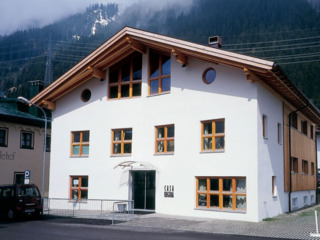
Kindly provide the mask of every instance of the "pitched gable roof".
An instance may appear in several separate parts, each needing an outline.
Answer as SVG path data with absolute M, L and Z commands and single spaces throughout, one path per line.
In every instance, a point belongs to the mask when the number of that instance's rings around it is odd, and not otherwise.
M 281 70 L 274 62 L 248 56 L 210 47 L 205 46 L 153 33 L 128 27 L 125 27 L 59 78 L 31 100 L 33 103 L 53 109 L 55 101 L 82 84 L 94 77 L 101 78 L 105 78 L 105 70 L 112 65 L 135 51 L 146 53 L 147 47 L 173 53 L 176 59 L 183 64 L 187 65 L 189 56 L 217 64 L 223 64 L 242 69 L 246 75 L 248 81 L 253 82 L 258 81 L 279 95 L 296 108 L 300 108 L 307 105 L 309 106 L 301 111 L 320 126 L 320 111 L 313 105 L 309 101 L 291 82 L 282 72 Z

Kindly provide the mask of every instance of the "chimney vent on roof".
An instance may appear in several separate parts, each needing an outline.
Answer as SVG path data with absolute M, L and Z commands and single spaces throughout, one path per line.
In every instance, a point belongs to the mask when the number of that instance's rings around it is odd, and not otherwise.
M 210 47 L 217 48 L 221 48 L 222 46 L 222 38 L 218 36 L 211 36 L 210 38 L 209 36 L 208 42 Z

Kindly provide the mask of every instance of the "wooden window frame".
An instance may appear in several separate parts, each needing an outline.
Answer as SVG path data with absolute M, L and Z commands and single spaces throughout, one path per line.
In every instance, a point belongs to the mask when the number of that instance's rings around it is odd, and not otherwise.
M 132 143 L 133 133 L 132 128 L 125 128 L 123 129 L 112 129 L 111 138 L 111 143 L 112 141 L 111 148 L 111 155 L 114 156 L 121 156 L 125 155 L 127 156 L 132 154 Z M 124 140 L 124 131 L 126 131 L 127 130 L 131 130 L 132 134 L 131 140 Z M 131 152 L 129 153 L 124 153 L 124 145 L 126 144 L 131 144 Z M 114 133 L 117 131 L 121 131 L 121 139 L 119 140 L 114 140 Z M 114 153 L 114 145 L 116 144 L 120 144 L 120 149 L 121 149 L 120 153 Z
M 30 131 L 26 131 L 22 130 L 20 134 L 20 148 L 23 149 L 30 149 L 30 150 L 34 149 L 34 132 Z M 26 144 L 23 145 L 23 135 L 25 134 L 30 134 L 31 138 L 30 142 L 30 146 Z
M 308 122 L 305 120 L 301 120 L 301 131 L 304 135 L 308 135 Z
M 5 128 L 1 127 L 0 130 L 1 131 L 5 132 L 4 133 L 4 139 L 2 140 L 4 140 L 2 144 L 0 142 L 0 147 L 8 147 L 8 128 Z
M 279 145 L 281 145 L 283 140 L 283 138 L 282 125 L 283 124 L 279 123 L 277 125 L 277 140 Z
M 315 174 L 315 166 L 314 162 L 311 162 L 311 175 L 314 176 Z
M 242 211 L 246 211 L 247 207 L 247 184 L 246 177 L 196 177 L 196 208 L 201 209 L 210 209 L 225 210 Z M 244 192 L 237 192 L 236 189 L 236 180 L 238 180 L 239 179 L 244 179 L 246 184 Z M 236 208 L 237 204 L 236 203 L 236 197 L 238 196 L 244 196 L 246 200 L 246 208 Z M 223 180 L 225 179 L 231 179 L 232 181 L 232 190 L 230 191 L 224 191 L 223 188 Z M 232 196 L 232 208 L 224 207 L 223 206 L 223 196 Z M 219 187 L 218 191 L 214 191 L 210 190 L 210 179 L 218 179 L 218 183 Z M 213 195 L 218 196 L 219 202 L 219 206 L 215 207 L 211 207 L 210 204 L 210 196 L 215 196 Z M 199 206 L 199 196 L 200 194 L 204 195 L 205 193 L 206 197 L 206 205 L 204 206 Z M 199 190 L 199 180 L 201 179 L 205 179 L 206 183 L 207 189 L 203 190 Z
M 309 164 L 307 160 L 302 160 L 302 174 L 307 175 L 309 174 Z
M 263 138 L 266 139 L 268 138 L 268 119 L 267 115 L 263 114 L 262 119 L 262 130 Z
M 313 139 L 314 139 L 314 127 L 311 123 L 310 128 L 310 138 Z
M 168 151 L 167 148 L 167 143 L 169 142 L 173 142 L 174 145 L 174 136 L 172 137 L 168 137 L 168 127 L 173 127 L 174 129 L 174 124 L 170 124 L 172 125 L 168 125 L 156 126 L 155 129 L 155 154 L 170 154 L 174 153 L 174 149 L 173 151 Z M 158 149 L 158 143 L 160 142 L 164 142 L 164 148 L 163 152 L 159 152 Z M 164 134 L 163 138 L 158 138 L 158 131 L 160 128 L 164 128 Z
M 88 146 L 88 147 L 90 151 L 90 131 L 88 130 L 84 130 L 86 131 L 75 131 L 71 132 L 71 156 L 74 157 L 87 157 L 90 155 L 88 154 L 83 154 L 83 146 Z M 80 133 L 80 142 L 74 142 L 74 134 L 76 133 Z M 89 140 L 88 142 L 84 142 L 83 139 L 83 134 L 85 133 L 89 133 Z M 73 147 L 75 146 L 79 146 L 79 154 L 74 154 L 73 151 Z
M 162 56 L 167 56 L 170 58 L 170 62 L 171 60 L 171 56 L 172 55 L 153 50 L 150 50 L 149 53 L 149 67 L 148 86 L 148 95 L 151 96 L 163 93 L 167 93 L 171 92 L 171 66 L 170 67 L 170 74 L 164 75 L 162 75 Z M 159 54 L 158 63 L 159 71 L 159 75 L 155 77 L 151 78 L 151 62 L 150 53 L 153 52 Z M 170 90 L 168 91 L 162 91 L 162 80 L 166 78 L 170 78 Z M 156 93 L 151 93 L 151 82 L 158 80 L 158 92 Z M 171 61 L 170 63 L 171 64 Z
M 295 174 L 299 173 L 299 163 L 298 158 L 294 157 L 291 157 L 291 162 L 292 160 L 291 166 L 292 170 L 291 168 L 291 173 L 295 173 Z
M 70 176 L 70 194 L 69 196 L 71 200 L 87 200 L 88 198 L 88 191 L 89 186 L 84 188 L 82 185 L 82 180 L 83 178 L 87 178 L 87 183 L 88 181 L 89 183 L 89 177 L 87 176 Z M 73 187 L 72 185 L 72 181 L 74 178 L 78 178 L 79 182 L 78 187 Z M 78 195 L 77 199 L 73 198 L 72 197 L 72 192 L 73 190 L 77 190 L 78 191 Z M 81 193 L 81 191 L 86 191 L 87 193 L 87 198 L 82 198 Z M 88 183 L 88 185 L 89 185 L 90 184 Z
M 216 120 L 211 120 L 201 121 L 201 152 L 207 152 L 224 151 L 225 149 L 225 119 L 214 119 Z M 217 122 L 224 122 L 224 132 L 222 133 L 216 133 L 215 129 L 217 128 L 215 127 Z M 206 138 L 211 138 L 212 142 L 212 149 L 204 149 L 204 139 Z M 212 134 L 204 134 L 204 124 L 208 124 L 206 123 L 211 123 L 212 125 Z M 216 149 L 216 138 L 221 138 L 222 136 L 224 140 L 224 144 L 223 148 Z
M 293 113 L 291 116 L 291 127 L 297 130 L 298 130 L 298 114 L 297 113 Z M 290 119 L 289 120 L 290 122 Z
M 133 96 L 133 85 L 137 85 L 140 84 L 141 91 L 142 91 L 142 75 L 140 80 L 133 80 L 134 59 L 140 55 L 136 54 L 132 54 L 114 67 L 111 67 L 109 71 L 108 92 L 108 100 L 121 99 L 131 98 L 136 97 L 141 97 L 141 92 L 140 95 L 138 96 Z M 125 82 L 122 82 L 122 66 L 126 65 L 128 63 L 130 64 L 129 81 Z M 121 97 L 121 87 L 129 85 L 129 96 L 125 97 Z M 112 71 L 117 71 L 117 75 L 118 81 L 114 83 L 110 83 L 110 75 Z M 111 98 L 111 87 L 115 87 L 117 86 L 118 88 L 118 94 L 117 98 Z M 141 72 L 142 70 L 142 54 L 141 56 Z
M 276 176 L 272 176 L 272 196 L 275 197 L 277 196 L 276 181 Z

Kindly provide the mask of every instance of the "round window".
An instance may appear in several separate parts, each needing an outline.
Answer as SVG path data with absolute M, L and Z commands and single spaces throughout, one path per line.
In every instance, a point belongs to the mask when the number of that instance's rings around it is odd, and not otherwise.
M 209 84 L 213 83 L 216 77 L 216 71 L 212 68 L 208 68 L 203 74 L 203 79 L 204 83 Z
M 88 89 L 86 89 L 82 92 L 81 97 L 83 102 L 86 102 L 90 100 L 91 96 L 91 91 Z

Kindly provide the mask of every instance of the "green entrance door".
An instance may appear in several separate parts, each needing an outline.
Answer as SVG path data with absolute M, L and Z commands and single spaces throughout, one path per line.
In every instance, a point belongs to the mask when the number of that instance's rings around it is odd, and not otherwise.
M 132 171 L 132 194 L 134 202 L 134 205 L 135 209 L 146 210 L 155 210 L 155 171 Z

